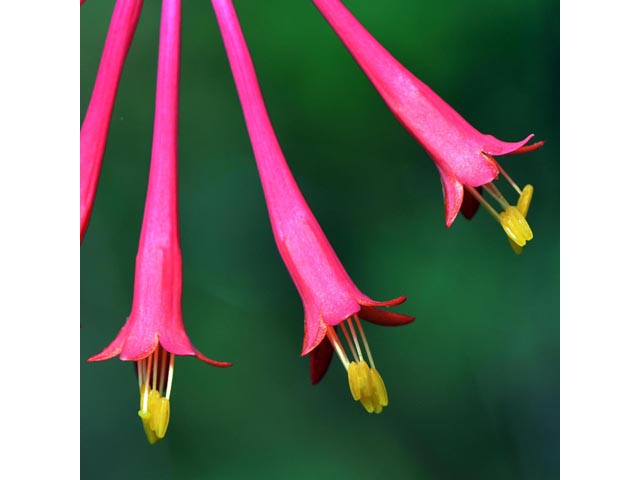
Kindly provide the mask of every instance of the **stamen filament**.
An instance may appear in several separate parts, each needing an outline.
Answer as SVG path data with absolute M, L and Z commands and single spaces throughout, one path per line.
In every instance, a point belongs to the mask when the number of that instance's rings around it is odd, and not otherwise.
M 170 355 L 170 360 L 168 376 L 167 383 L 166 392 L 165 396 L 168 400 L 170 397 L 172 382 L 173 373 L 174 369 L 174 364 L 175 356 L 172 352 Z
M 536 150 L 544 145 L 545 141 L 539 141 L 532 144 L 520 147 L 517 150 L 510 153 L 507 155 L 517 155 L 527 153 Z
M 501 173 L 504 177 L 510 184 L 518 194 L 518 195 L 522 195 L 522 191 L 519 187 L 501 166 L 500 164 L 497 164 L 499 169 Z
M 363 357 L 359 343 L 357 338 L 357 334 L 354 327 L 350 316 L 347 320 L 347 322 L 349 326 L 357 351 L 358 355 L 358 360 L 362 361 Z
M 136 362 L 137 366 L 137 373 L 139 386 L 139 390 L 141 390 L 142 386 L 142 364 L 141 360 Z
M 162 354 L 162 358 L 160 374 L 160 380 L 159 391 L 163 391 L 166 387 L 166 366 L 168 353 L 167 351 L 163 349 Z
M 343 322 L 340 325 L 346 340 L 348 344 L 352 354 L 355 360 L 357 358 L 357 354 L 352 341 Z
M 348 357 L 333 327 L 328 325 L 327 330 L 327 335 L 336 353 L 340 359 L 346 371 L 348 371 L 349 365 Z
M 505 210 L 509 207 L 509 203 L 507 201 L 498 189 L 493 183 L 489 183 L 484 185 L 484 186 L 487 191 Z
M 152 356 L 151 358 L 151 354 L 147 359 L 145 377 L 144 388 L 143 407 L 141 411 L 146 412 L 148 408 L 149 386 L 149 373 L 151 366 Z
M 375 365 L 373 359 L 369 345 L 365 335 L 364 330 L 359 319 L 357 313 L 354 317 L 360 333 L 362 338 L 363 343 L 367 354 L 371 369 L 375 369 Z
M 158 359 L 158 351 L 161 347 L 158 345 L 154 351 L 153 356 L 153 389 L 157 391 L 157 381 Z
M 516 184 L 503 168 L 495 159 L 493 156 L 483 152 L 482 155 L 487 158 L 491 160 L 498 168 L 501 173 L 519 195 L 521 195 L 522 192 L 518 185 Z

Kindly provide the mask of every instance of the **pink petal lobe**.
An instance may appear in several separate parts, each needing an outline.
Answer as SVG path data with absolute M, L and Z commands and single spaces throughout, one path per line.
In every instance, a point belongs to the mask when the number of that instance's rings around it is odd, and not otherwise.
M 319 345 L 326 336 L 327 325 L 323 320 L 317 309 L 315 314 L 309 314 L 309 309 L 308 311 L 305 306 L 304 334 L 302 351 L 301 356 L 305 356 L 306 355 Z
M 311 352 L 310 359 L 310 369 L 311 383 L 315 385 L 324 377 L 330 365 L 333 355 L 333 348 L 327 337 Z
M 464 217 L 471 220 L 477 211 L 480 205 L 479 201 L 472 195 L 467 192 L 464 192 L 462 205 L 460 210 Z M 477 187 L 476 189 L 480 195 L 482 195 L 483 187 Z
M 496 156 L 516 153 L 518 150 L 526 145 L 534 135 L 531 134 L 524 139 L 518 142 L 505 142 L 498 139 L 491 135 L 484 135 L 482 150 L 485 153 Z
M 158 343 L 158 334 L 151 335 L 147 332 L 140 334 L 132 329 L 132 333 L 127 338 L 120 354 L 120 359 L 124 361 L 136 361 L 147 357 L 152 354 L 157 347 Z M 138 322 L 134 327 L 144 326 L 143 322 Z
M 457 180 L 446 172 L 440 165 L 436 164 L 439 171 L 443 190 L 445 213 L 445 224 L 448 229 L 451 226 L 457 215 L 461 207 L 463 199 L 464 193 L 463 185 Z
M 401 326 L 412 322 L 416 319 L 413 317 L 389 311 L 383 310 L 373 307 L 363 306 L 359 314 L 360 317 L 372 323 L 384 326 Z
M 136 361 L 147 357 L 154 351 L 158 343 L 158 338 L 157 331 L 152 325 L 151 327 L 140 321 L 132 315 L 128 318 L 126 323 L 116 337 L 103 351 L 96 355 L 89 358 L 88 361 L 92 362 L 106 360 L 119 355 L 120 359 L 124 361 Z
M 93 362 L 106 360 L 114 357 L 117 355 L 119 355 L 128 336 L 131 325 L 128 319 L 127 321 L 120 331 L 116 337 L 102 352 L 91 357 L 86 361 Z
M 532 144 L 523 146 L 514 151 L 509 153 L 510 155 L 514 155 L 519 154 L 528 153 L 536 150 L 544 145 L 545 141 L 537 141 L 539 142 L 535 142 Z
M 195 356 L 200 360 L 210 365 L 218 367 L 224 368 L 232 366 L 232 362 L 223 362 L 214 360 L 207 357 L 202 354 L 197 350 L 195 350 Z
M 194 356 L 200 360 L 211 365 L 222 367 L 228 367 L 232 365 L 231 363 L 214 360 L 204 355 L 195 348 L 191 342 L 185 331 L 181 313 L 179 315 L 166 319 L 163 323 L 159 340 L 163 348 L 167 351 L 176 355 L 185 356 Z
M 364 295 L 356 298 L 358 302 L 361 306 L 382 306 L 386 307 L 391 306 L 395 306 L 404 303 L 406 300 L 406 296 L 402 296 L 386 301 L 374 301 Z

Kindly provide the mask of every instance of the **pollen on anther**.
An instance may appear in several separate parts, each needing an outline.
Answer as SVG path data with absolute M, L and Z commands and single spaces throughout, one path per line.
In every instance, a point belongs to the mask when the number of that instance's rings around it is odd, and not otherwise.
M 506 234 L 520 247 L 524 246 L 527 242 L 533 238 L 533 234 L 525 218 L 516 207 L 508 206 L 500 215 L 500 222 Z

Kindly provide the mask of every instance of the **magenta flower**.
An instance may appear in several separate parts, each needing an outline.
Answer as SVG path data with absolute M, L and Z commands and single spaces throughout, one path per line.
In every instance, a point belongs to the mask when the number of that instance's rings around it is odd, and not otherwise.
M 497 162 L 493 156 L 527 152 L 542 146 L 543 141 L 525 147 L 533 134 L 518 142 L 503 142 L 492 136 L 480 133 L 434 92 L 397 61 L 358 21 L 339 0 L 312 0 L 363 70 L 397 118 L 431 155 L 440 173 L 443 188 L 446 226 L 450 227 L 465 201 L 465 212 L 474 213 L 477 202 L 481 203 L 502 226 L 517 251 L 534 237 L 525 218 L 533 191 L 530 185 L 521 190 Z M 509 204 L 493 183 L 501 172 L 519 195 L 518 206 L 513 206 Z M 484 188 L 500 205 L 503 210 L 500 214 L 482 197 L 480 186 Z M 465 191 L 472 196 L 467 198 Z
M 162 6 L 155 119 L 149 182 L 136 265 L 132 311 L 125 324 L 113 342 L 97 355 L 91 357 L 88 361 L 101 361 L 119 355 L 121 360 L 136 362 L 141 397 L 139 415 L 150 443 L 154 443 L 165 436 L 170 414 L 169 405 L 175 355 L 194 356 L 208 364 L 226 368 L 230 363 L 214 361 L 204 356 L 192 345 L 184 330 L 181 305 L 182 283 L 182 262 L 179 239 L 177 192 L 177 134 L 180 48 L 180 0 L 164 0 Z
M 109 128 L 112 111 L 123 65 L 135 32 L 143 2 L 143 0 L 117 0 L 114 9 L 91 99 L 81 129 L 81 140 L 80 191 L 81 243 L 87 228 L 93 205 Z M 81 6 L 85 0 L 80 1 Z
M 318 382 L 327 370 L 334 349 L 347 371 L 352 395 L 369 411 L 379 413 L 388 402 L 386 390 L 373 361 L 360 318 L 382 325 L 394 326 L 409 323 L 414 318 L 376 308 L 404 303 L 405 296 L 383 302 L 374 301 L 362 293 L 355 285 L 345 270 L 303 197 L 287 165 L 268 116 L 250 55 L 231 0 L 212 0 L 237 88 L 257 163 L 277 247 L 302 299 L 305 313 L 305 325 L 302 355 L 311 354 L 311 375 L 313 384 Z M 343 332 L 354 360 L 350 362 L 349 357 L 338 336 L 339 329 Z M 368 364 L 364 359 L 363 348 L 367 354 Z

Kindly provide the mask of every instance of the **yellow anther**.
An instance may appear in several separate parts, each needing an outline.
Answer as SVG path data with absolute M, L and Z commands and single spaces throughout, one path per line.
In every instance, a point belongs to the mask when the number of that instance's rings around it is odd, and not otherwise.
M 533 189 L 532 185 L 526 185 L 523 190 L 518 200 L 516 208 L 522 215 L 522 216 L 526 218 L 532 198 L 533 193 Z M 518 255 L 522 253 L 522 247 L 518 245 L 509 237 L 509 242 L 511 246 L 514 251 Z
M 514 252 L 518 255 L 519 255 L 522 253 L 523 247 L 518 245 L 510 238 L 508 238 L 508 240 Z
M 160 406 L 160 393 L 156 390 L 151 390 L 149 395 L 148 410 L 151 414 L 150 426 L 153 431 L 157 433 L 158 429 L 158 414 Z
M 163 438 L 165 435 L 167 430 L 170 417 L 170 400 L 163 396 L 160 400 L 157 415 L 153 416 L 158 418 L 156 418 L 156 433 L 159 438 Z
M 150 412 L 139 411 L 138 414 L 141 419 L 143 424 L 143 428 L 148 440 L 151 445 L 155 444 L 159 439 L 155 432 L 150 428 L 150 423 L 152 416 Z
M 533 195 L 533 185 L 527 185 L 521 190 L 517 185 L 500 166 L 496 163 L 500 171 L 518 194 L 519 196 L 516 207 L 510 205 L 504 196 L 492 182 L 483 185 L 484 188 L 496 201 L 504 211 L 499 214 L 475 187 L 465 186 L 465 193 L 471 194 L 491 215 L 495 219 L 500 223 L 508 237 L 510 244 L 517 255 L 520 254 L 524 245 L 534 237 L 530 227 L 527 222 L 526 218 Z M 492 159 L 494 158 L 489 155 L 484 155 Z
M 499 215 L 501 224 L 508 237 L 514 241 L 520 247 L 524 246 L 527 242 L 533 238 L 533 234 L 525 218 L 516 207 L 510 205 Z
M 153 444 L 164 437 L 168 426 L 170 415 L 170 407 L 169 400 L 165 397 L 161 397 L 159 391 L 154 389 L 150 390 L 143 384 L 141 391 L 140 411 L 138 413 L 142 421 L 144 430 L 150 443 Z M 145 406 L 145 399 L 146 401 L 146 409 Z
M 147 408 L 150 413 L 151 411 L 151 414 L 155 416 L 155 415 L 158 410 L 159 403 L 161 398 L 159 393 L 158 390 L 153 389 L 149 391 L 148 406 Z
M 350 362 L 348 369 L 348 377 L 350 389 L 354 400 L 359 401 L 369 413 L 380 413 L 383 407 L 388 406 L 388 398 L 385 386 L 379 373 L 375 368 L 370 368 L 366 361 L 362 360 L 357 362 Z
M 147 388 L 145 384 L 140 387 L 140 404 L 139 409 L 140 411 L 144 411 L 146 410 L 145 397 L 145 391 L 148 387 Z
M 529 206 L 531 202 L 533 193 L 533 185 L 526 185 L 523 189 L 517 203 L 517 208 L 518 210 L 522 215 L 525 219 L 528 213 Z
M 349 363 L 348 372 L 348 379 L 351 393 L 355 401 L 361 400 L 364 397 L 369 395 L 370 388 L 369 387 L 370 382 L 369 377 L 369 368 L 365 361 L 359 361 L 357 362 L 353 361 Z
M 375 368 L 370 368 L 370 375 L 372 383 L 373 391 L 373 395 L 377 406 L 376 413 L 380 413 L 382 411 L 382 407 L 388 406 L 388 397 L 385 385 L 380 374 Z

